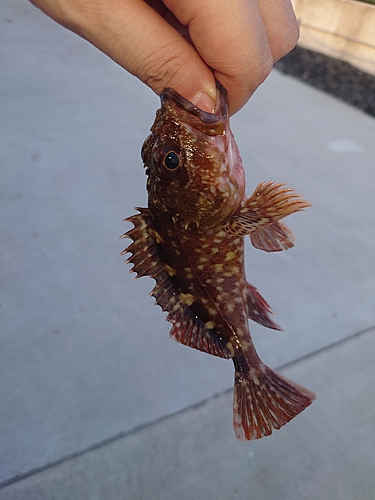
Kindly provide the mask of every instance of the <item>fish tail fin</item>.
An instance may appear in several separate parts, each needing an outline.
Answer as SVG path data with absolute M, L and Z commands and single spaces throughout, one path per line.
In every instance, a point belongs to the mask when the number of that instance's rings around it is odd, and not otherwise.
M 271 434 L 274 429 L 279 429 L 310 405 L 316 396 L 313 392 L 278 374 L 262 363 L 256 368 L 251 368 L 245 375 L 240 369 L 236 369 L 235 378 L 233 416 L 234 431 L 237 439 L 241 441 L 258 439 Z

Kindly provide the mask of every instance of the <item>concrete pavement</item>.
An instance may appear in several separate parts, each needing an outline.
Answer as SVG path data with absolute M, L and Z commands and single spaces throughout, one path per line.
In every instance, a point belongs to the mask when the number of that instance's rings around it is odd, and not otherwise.
M 6 500 L 38 500 L 43 499 L 64 500 L 74 498 L 95 499 L 134 499 L 193 500 L 200 498 L 207 500 L 247 499 L 268 500 L 321 500 L 371 500 L 375 499 L 374 408 L 367 399 L 375 384 L 375 373 L 373 368 L 375 344 L 375 328 L 294 364 L 282 372 L 289 377 L 309 384 L 313 380 L 319 398 L 309 411 L 296 418 L 294 422 L 272 436 L 252 443 L 241 444 L 235 441 L 230 427 L 232 395 L 231 390 L 210 399 L 200 406 L 194 407 L 109 443 L 39 472 L 0 490 L 0 498 Z

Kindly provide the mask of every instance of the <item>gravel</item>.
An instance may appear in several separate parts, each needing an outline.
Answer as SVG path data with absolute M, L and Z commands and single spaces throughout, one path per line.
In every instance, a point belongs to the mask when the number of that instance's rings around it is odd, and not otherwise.
M 294 50 L 276 63 L 275 67 L 282 72 L 295 77 L 335 96 L 359 108 L 370 115 L 375 116 L 375 77 L 359 70 L 348 63 L 302 48 L 297 46 Z

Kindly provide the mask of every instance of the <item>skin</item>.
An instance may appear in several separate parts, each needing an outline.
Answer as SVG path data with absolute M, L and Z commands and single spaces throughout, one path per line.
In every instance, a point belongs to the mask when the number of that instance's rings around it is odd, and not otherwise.
M 173 87 L 183 96 L 206 111 L 213 112 L 216 96 L 215 78 L 227 89 L 230 115 L 243 107 L 257 88 L 268 76 L 274 63 L 294 47 L 298 39 L 299 31 L 290 0 L 172 0 L 47 0 L 32 0 L 32 3 L 60 24 L 86 39 L 143 82 L 159 95 L 165 87 Z

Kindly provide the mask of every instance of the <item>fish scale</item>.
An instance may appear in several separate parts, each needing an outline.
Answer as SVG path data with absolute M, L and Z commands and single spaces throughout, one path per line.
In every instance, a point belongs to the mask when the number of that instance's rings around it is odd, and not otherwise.
M 155 121 L 141 151 L 147 174 L 148 208 L 138 208 L 139 213 L 126 219 L 135 226 L 122 236 L 134 241 L 122 252 L 132 254 L 127 260 L 138 277 L 147 276 L 154 278 L 156 283 L 151 293 L 157 303 L 167 313 L 167 319 L 172 325 L 169 335 L 180 343 L 213 355 L 233 360 L 235 371 L 233 423 L 236 438 L 241 441 L 261 438 L 284 425 L 310 405 L 315 396 L 313 392 L 278 374 L 265 365 L 258 356 L 251 338 L 248 322 L 249 318 L 268 328 L 281 329 L 273 320 L 271 308 L 256 288 L 246 281 L 244 265 L 244 237 L 248 234 L 254 247 L 269 252 L 286 250 L 294 246 L 294 236 L 281 220 L 288 215 L 312 206 L 293 190 L 273 181 L 261 182 L 249 198 L 245 193 L 245 177 L 240 154 L 230 129 L 226 93 L 221 85 L 217 83 L 218 97 L 215 113 L 205 113 L 171 89 L 166 89 L 161 96 L 161 108 L 157 111 Z

